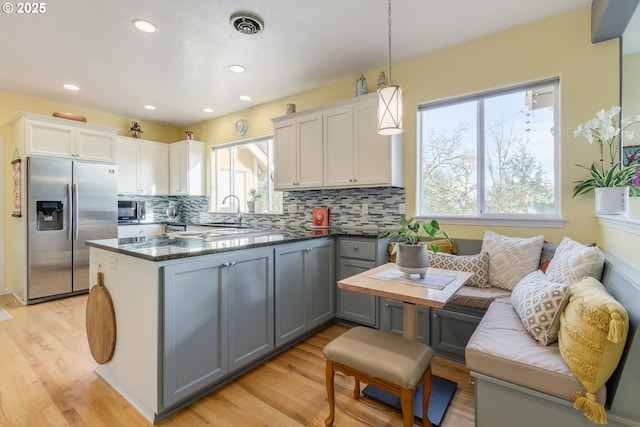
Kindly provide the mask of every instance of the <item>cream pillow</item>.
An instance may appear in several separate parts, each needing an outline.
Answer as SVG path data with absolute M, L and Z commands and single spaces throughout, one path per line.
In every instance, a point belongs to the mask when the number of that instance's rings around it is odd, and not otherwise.
M 511 295 L 511 303 L 525 327 L 532 336 L 540 344 L 546 346 L 556 341 L 560 323 L 560 316 L 569 300 L 570 290 L 568 285 L 548 281 L 542 271 L 536 270 L 523 278 L 514 288 Z
M 482 245 L 482 251 L 489 253 L 489 274 L 488 279 L 490 285 L 508 290 L 512 290 L 520 280 L 530 273 L 538 269 L 544 237 L 542 235 L 530 238 L 521 238 L 504 236 L 494 232 L 486 230 L 484 234 Z
M 560 319 L 560 328 L 558 337 L 560 354 L 575 376 L 585 388 L 587 392 L 579 391 L 574 392 L 574 408 L 578 410 L 582 409 L 591 421 L 601 424 L 606 423 L 606 414 L 602 405 L 596 402 L 594 393 L 605 384 L 617 367 L 625 346 L 629 325 L 628 315 L 624 307 L 609 294 L 601 283 L 592 277 L 586 277 L 570 287 L 571 291 L 570 299 Z
M 485 252 L 475 255 L 458 256 L 444 253 L 437 253 L 429 252 L 429 266 L 435 268 L 463 271 L 474 273 L 464 285 L 482 288 L 490 287 L 488 280 L 489 254 Z
M 604 262 L 604 256 L 600 249 L 595 246 L 588 246 L 575 241 L 567 237 L 563 238 L 548 266 L 545 274 L 548 280 L 572 285 L 579 280 L 587 276 L 594 277 L 597 281 L 601 278 Z

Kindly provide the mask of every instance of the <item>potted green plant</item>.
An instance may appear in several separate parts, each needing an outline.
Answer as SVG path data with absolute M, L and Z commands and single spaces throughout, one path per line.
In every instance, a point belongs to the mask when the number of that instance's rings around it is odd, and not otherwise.
M 263 199 L 263 194 L 256 189 L 252 188 L 249 193 L 250 198 L 251 199 L 247 201 L 247 204 L 248 212 L 255 212 L 256 210 L 256 202 L 258 202 L 262 201 Z M 259 212 L 262 210 L 260 204 L 261 203 L 258 203 L 258 207 L 257 211 Z
M 428 248 L 422 242 L 428 239 L 433 240 L 437 235 L 441 235 L 450 243 L 451 241 L 449 236 L 445 230 L 441 229 L 437 220 L 425 221 L 402 217 L 398 222 L 398 229 L 386 230 L 380 233 L 379 237 L 389 239 L 390 242 L 396 243 L 392 250 L 392 254 L 397 253 L 396 258 L 396 264 L 399 270 L 405 274 L 405 278 L 409 279 L 411 274 L 419 274 L 420 278 L 424 278 L 428 267 Z M 434 252 L 439 252 L 440 248 L 437 245 L 429 244 L 429 248 Z
M 628 213 L 628 202 L 629 196 L 640 196 L 640 187 L 635 186 L 632 181 L 636 173 L 636 165 L 621 166 L 620 158 L 621 138 L 633 139 L 633 132 L 627 128 L 636 123 L 640 123 L 640 115 L 630 118 L 624 118 L 617 127 L 618 122 L 615 118 L 620 112 L 620 106 L 613 106 L 608 111 L 600 110 L 594 118 L 579 126 L 574 133 L 575 137 L 584 136 L 591 145 L 594 140 L 598 142 L 600 155 L 599 166 L 595 162 L 589 167 L 582 165 L 577 166 L 589 171 L 589 178 L 575 182 L 573 197 L 593 191 L 595 192 L 596 213 L 605 214 L 621 214 Z M 605 147 L 606 147 L 610 158 L 605 162 Z

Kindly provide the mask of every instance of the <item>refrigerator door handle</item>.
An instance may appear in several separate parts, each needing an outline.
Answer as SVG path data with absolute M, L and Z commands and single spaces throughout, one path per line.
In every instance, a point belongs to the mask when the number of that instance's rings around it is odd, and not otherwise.
M 72 240 L 73 226 L 72 203 L 72 189 L 70 184 L 67 184 L 67 208 L 68 218 L 67 225 L 68 227 L 67 240 Z
M 73 202 L 74 210 L 74 235 L 73 239 L 78 241 L 79 233 L 79 205 L 78 184 L 73 184 L 73 192 L 74 198 Z

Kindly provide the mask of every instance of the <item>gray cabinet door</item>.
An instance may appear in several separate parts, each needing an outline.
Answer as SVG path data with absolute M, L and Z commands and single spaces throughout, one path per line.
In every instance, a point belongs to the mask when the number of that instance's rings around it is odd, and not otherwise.
M 276 267 L 275 278 L 275 336 L 276 346 L 284 344 L 302 335 L 312 328 L 332 319 L 335 315 L 335 297 L 334 244 L 333 240 L 311 240 L 279 246 L 275 251 L 275 263 Z
M 232 371 L 243 366 L 269 352 L 274 348 L 274 324 L 273 307 L 274 303 L 273 274 L 273 249 L 261 249 L 241 252 L 229 259 L 229 267 L 225 269 L 227 290 L 229 298 L 228 310 L 229 320 L 229 370 Z
M 283 344 L 300 335 L 304 332 L 306 327 L 305 314 L 305 285 L 304 281 L 305 273 L 305 256 L 307 245 L 296 244 L 277 247 L 275 251 L 275 325 L 275 336 L 276 346 Z
M 380 298 L 380 330 L 395 333 L 399 335 L 403 335 L 403 304 L 401 301 L 384 298 Z M 417 339 L 425 344 L 430 345 L 430 326 L 429 307 L 417 305 L 416 309 L 417 313 Z
M 311 249 L 305 254 L 306 280 L 309 291 L 310 303 L 309 315 L 307 323 L 311 329 L 312 328 L 328 321 L 335 317 L 335 287 L 336 289 L 334 266 L 334 240 L 326 240 L 320 243 L 312 240 L 308 242 Z
M 465 348 L 471 336 L 474 332 L 482 317 L 482 311 L 469 309 L 467 313 L 444 309 L 432 309 L 431 327 L 432 339 L 431 345 L 436 353 L 457 361 L 465 363 Z
M 164 310 L 163 327 L 163 349 L 162 374 L 163 394 L 162 403 L 165 408 L 187 397 L 219 379 L 228 372 L 227 331 L 227 290 L 223 283 L 223 256 L 209 256 L 194 262 L 185 262 L 164 267 L 162 301 Z
M 375 296 L 366 294 L 359 292 L 355 292 L 342 289 L 338 289 L 338 317 L 373 327 L 378 327 L 377 323 L 377 300 Z M 375 267 L 375 262 L 350 259 L 341 257 L 339 260 L 339 280 L 364 272 Z

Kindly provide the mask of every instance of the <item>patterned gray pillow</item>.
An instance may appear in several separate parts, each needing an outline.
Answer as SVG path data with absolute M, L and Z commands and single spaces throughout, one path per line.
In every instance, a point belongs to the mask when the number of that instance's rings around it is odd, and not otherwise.
M 604 264 L 604 256 L 601 250 L 595 246 L 584 245 L 564 236 L 548 266 L 546 272 L 546 278 L 548 280 L 571 285 L 587 276 L 600 280 Z
M 490 285 L 511 291 L 518 283 L 523 278 L 528 274 L 538 269 L 544 237 L 542 235 L 530 238 L 522 238 L 506 236 L 487 230 L 486 230 L 483 237 L 482 250 L 489 253 L 489 274 L 488 279 Z
M 429 266 L 435 268 L 463 271 L 474 273 L 464 285 L 483 288 L 491 287 L 488 281 L 489 258 L 489 254 L 485 252 L 475 255 L 470 255 L 460 256 L 443 253 L 437 253 L 429 252 Z
M 548 281 L 542 271 L 536 270 L 523 278 L 512 291 L 511 298 L 512 306 L 518 314 L 524 326 L 536 341 L 540 344 L 546 346 L 556 341 L 560 324 L 560 317 L 569 300 L 570 294 L 570 289 L 569 285 Z

